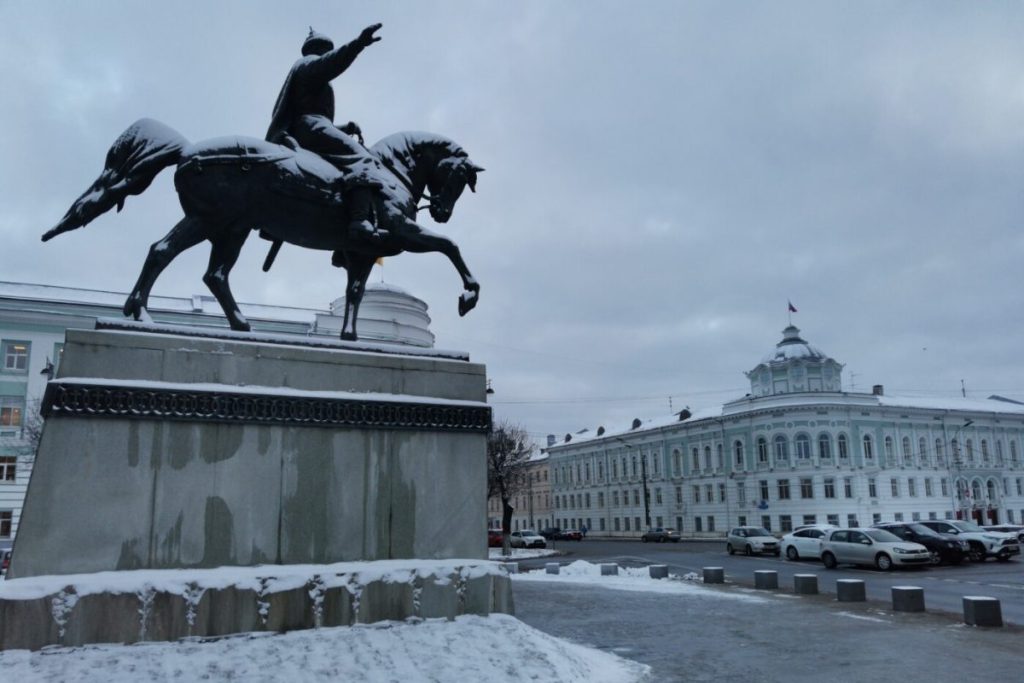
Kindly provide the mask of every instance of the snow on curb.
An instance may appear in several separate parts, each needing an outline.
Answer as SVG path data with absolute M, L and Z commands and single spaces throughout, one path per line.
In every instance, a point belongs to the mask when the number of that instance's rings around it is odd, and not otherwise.
M 630 683 L 648 678 L 651 668 L 609 653 L 576 644 L 545 634 L 508 615 L 475 616 L 466 614 L 452 621 L 430 620 L 419 623 L 384 622 L 379 624 L 273 634 L 247 634 L 203 642 L 196 640 L 128 645 L 99 645 L 74 648 L 50 648 L 41 653 L 18 650 L 0 652 L 0 668 L 8 680 L 138 683 L 169 680 L 241 680 L 250 683 L 286 681 L 293 682 L 362 681 L 372 683 L 398 681 L 487 681 L 491 683 L 549 682 L 554 683 Z
M 533 559 L 558 555 L 559 551 L 552 549 L 537 549 L 515 548 L 511 549 L 511 556 L 502 555 L 502 548 L 489 548 L 489 559 L 493 561 L 516 561 L 526 559 Z
M 543 569 L 510 575 L 513 581 L 532 581 L 583 584 L 626 591 L 699 596 L 755 603 L 767 603 L 767 598 L 707 588 L 701 583 L 692 581 L 697 576 L 692 573 L 682 576 L 671 574 L 668 579 L 650 579 L 649 567 L 619 567 L 619 574 L 615 576 L 602 576 L 600 566 L 581 560 L 562 566 L 558 575 L 549 574 Z

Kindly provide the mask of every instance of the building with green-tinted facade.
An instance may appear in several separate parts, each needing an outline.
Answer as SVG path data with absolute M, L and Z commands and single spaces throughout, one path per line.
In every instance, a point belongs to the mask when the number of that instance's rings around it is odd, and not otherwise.
M 121 308 L 127 295 L 123 293 L 0 281 L 0 544 L 14 538 L 32 467 L 35 446 L 33 434 L 38 434 L 38 406 L 46 385 L 60 365 L 66 329 L 94 327 L 98 318 L 122 318 Z M 368 284 L 360 310 L 360 338 L 365 341 L 382 341 L 422 347 L 434 346 L 426 303 L 395 286 L 383 283 Z M 338 337 L 343 320 L 344 298 L 338 298 L 325 309 L 239 304 L 255 332 L 303 336 Z M 151 296 L 149 313 L 155 323 L 226 328 L 227 322 L 213 296 L 197 295 L 188 298 Z
M 782 339 L 747 375 L 752 391 L 743 397 L 709 409 L 682 413 L 658 420 L 635 420 L 628 429 L 590 429 L 549 443 L 554 518 L 557 526 L 576 528 L 586 525 L 594 535 L 637 537 L 649 526 L 677 528 L 685 537 L 717 537 L 740 525 L 764 526 L 775 533 L 785 533 L 802 524 L 869 525 L 879 522 L 969 518 L 983 524 L 1024 523 L 1024 404 L 996 397 L 985 399 L 927 399 L 887 395 L 880 384 L 869 393 L 842 391 L 842 365 L 805 341 L 795 326 L 785 328 Z

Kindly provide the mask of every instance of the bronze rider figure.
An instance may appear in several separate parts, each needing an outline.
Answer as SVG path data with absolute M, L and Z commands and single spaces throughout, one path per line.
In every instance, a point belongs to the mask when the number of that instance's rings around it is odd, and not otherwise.
M 294 148 L 301 147 L 321 156 L 341 171 L 345 185 L 343 200 L 350 216 L 346 234 L 352 239 L 372 239 L 380 236 L 373 222 L 372 201 L 377 182 L 372 179 L 371 172 L 377 163 L 362 145 L 362 133 L 353 121 L 340 128 L 334 124 L 335 99 L 331 81 L 343 73 L 366 47 L 381 39 L 373 34 L 382 27 L 379 23 L 365 28 L 355 40 L 336 49 L 329 37 L 311 30 L 302 47 L 302 57 L 293 65 L 286 78 L 276 102 L 265 140 Z

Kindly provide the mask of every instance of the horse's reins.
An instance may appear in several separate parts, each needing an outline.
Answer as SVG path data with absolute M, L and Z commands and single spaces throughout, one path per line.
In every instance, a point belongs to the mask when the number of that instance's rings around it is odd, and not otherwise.
M 381 156 L 380 161 L 403 185 L 407 189 L 411 196 L 415 197 L 415 191 L 411 182 L 407 177 L 394 166 L 393 162 L 390 158 Z M 427 204 L 416 207 L 416 213 L 424 209 L 430 208 L 433 204 L 433 198 L 426 193 L 426 188 L 424 188 L 423 197 L 427 200 Z

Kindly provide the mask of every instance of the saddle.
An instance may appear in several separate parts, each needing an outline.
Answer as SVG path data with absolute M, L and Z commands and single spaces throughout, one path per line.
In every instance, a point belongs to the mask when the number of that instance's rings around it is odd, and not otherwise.
M 340 170 L 319 156 L 304 149 L 294 149 L 255 138 L 232 136 L 205 141 L 188 147 L 182 155 L 188 159 L 179 166 L 179 172 L 201 172 L 206 168 L 222 165 L 238 166 L 243 172 L 271 165 L 275 174 L 275 182 L 270 183 L 269 190 L 304 201 L 336 207 L 341 205 L 346 184 L 344 176 Z

